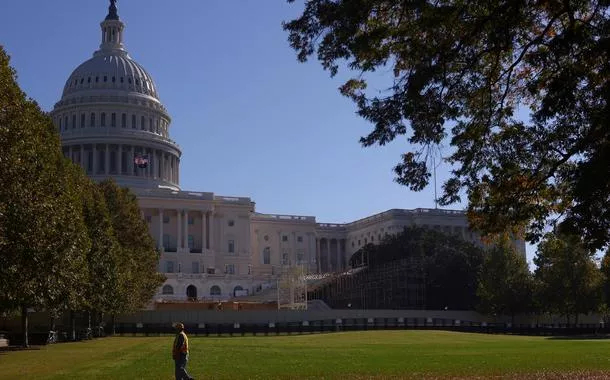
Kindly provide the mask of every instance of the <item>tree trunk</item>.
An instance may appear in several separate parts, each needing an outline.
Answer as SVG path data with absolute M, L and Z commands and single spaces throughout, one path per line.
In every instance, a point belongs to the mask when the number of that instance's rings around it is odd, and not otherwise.
M 575 318 L 575 323 L 576 327 L 578 325 L 579 315 L 580 314 L 576 313 Z
M 113 314 L 111 318 L 111 331 L 110 335 L 113 336 L 115 335 L 116 321 L 115 314 Z
M 71 335 L 71 339 L 72 341 L 76 341 L 76 331 L 75 314 L 73 310 L 70 310 L 70 323 Z
M 49 330 L 51 331 L 55 331 L 56 322 L 56 318 L 54 313 L 51 313 L 50 316 L 50 325 Z
M 23 344 L 22 344 L 24 348 L 28 348 L 29 347 L 28 328 L 28 321 L 29 323 L 28 316 L 28 311 L 26 306 L 22 306 L 21 309 L 22 322 Z

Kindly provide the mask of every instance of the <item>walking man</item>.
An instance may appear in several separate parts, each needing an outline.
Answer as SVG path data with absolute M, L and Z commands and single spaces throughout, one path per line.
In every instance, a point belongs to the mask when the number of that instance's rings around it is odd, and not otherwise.
M 188 359 L 189 350 L 188 343 L 188 338 L 184 330 L 184 325 L 181 323 L 177 323 L 175 327 L 178 331 L 173 343 L 172 352 L 172 356 L 175 362 L 175 376 L 176 380 L 194 380 L 187 372 L 186 367 Z

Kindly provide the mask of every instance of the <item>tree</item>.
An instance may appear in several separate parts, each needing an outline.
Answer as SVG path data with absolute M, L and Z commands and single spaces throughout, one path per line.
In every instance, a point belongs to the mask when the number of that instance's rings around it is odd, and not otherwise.
M 86 255 L 87 266 L 90 280 L 84 288 L 86 305 L 89 315 L 113 311 L 114 301 L 121 293 L 120 274 L 121 276 L 120 259 L 121 251 L 113 228 L 104 196 L 100 188 L 80 170 L 79 180 L 82 184 L 82 211 L 88 234 L 92 244 Z
M 440 202 L 445 205 L 459 201 L 465 191 L 471 225 L 487 234 L 503 232 L 507 229 L 525 234 L 529 241 L 539 241 L 547 226 L 560 220 L 571 233 L 583 236 L 587 246 L 598 249 L 610 243 L 610 122 L 608 112 L 610 62 L 608 58 L 609 2 L 600 0 L 527 2 L 521 1 L 478 1 L 307 0 L 302 15 L 282 25 L 301 62 L 316 54 L 323 67 L 334 77 L 343 63 L 357 74 L 340 88 L 341 93 L 355 101 L 359 115 L 374 124 L 374 131 L 359 140 L 363 146 L 384 145 L 405 134 L 410 146 L 395 169 L 396 181 L 415 191 L 421 191 L 430 181 L 429 148 L 450 140 L 451 149 L 448 161 L 453 167 L 451 178 L 445 182 Z M 387 78 L 391 83 L 382 94 L 366 91 L 370 73 L 381 70 L 388 73 Z M 530 110 L 532 120 L 521 120 L 518 113 Z
M 77 191 L 69 177 L 70 166 L 61 153 L 59 139 L 51 120 L 43 113 L 35 102 L 27 99 L 16 83 L 15 72 L 9 65 L 9 57 L 0 47 L 0 184 L 0 275 L 0 303 L 6 308 L 17 308 L 21 310 L 23 325 L 23 345 L 28 347 L 28 308 L 56 308 L 67 302 L 77 302 L 79 296 L 74 292 L 75 286 L 83 281 L 83 252 L 87 249 L 88 241 L 84 232 L 83 221 L 74 198 Z
M 530 311 L 533 300 L 533 278 L 524 257 L 515 251 L 508 240 L 503 238 L 487 252 L 481 270 L 477 291 L 480 301 L 478 309 L 483 313 L 499 315 L 511 315 L 514 323 L 514 314 Z
M 569 324 L 571 316 L 575 316 L 575 322 L 578 323 L 578 314 L 587 313 L 598 309 L 603 297 L 603 275 L 596 265 L 593 259 L 594 252 L 587 250 L 581 238 L 573 235 L 558 234 L 548 233 L 539 245 L 537 255 L 534 259 L 536 266 L 535 276 L 538 282 L 541 305 L 545 311 L 559 313 L 566 316 Z
M 113 180 L 105 180 L 98 185 L 105 199 L 114 233 L 119 246 L 119 287 L 120 291 L 113 300 L 111 311 L 114 314 L 121 312 L 130 312 L 138 310 L 145 306 L 151 300 L 157 289 L 165 280 L 164 276 L 157 272 L 159 256 L 147 226 L 142 217 L 135 195 L 125 188 L 119 188 Z
M 600 312 L 604 315 L 605 324 L 609 322 L 608 318 L 610 315 L 610 249 L 608 249 L 604 255 L 602 259 L 600 269 L 602 273 L 603 277 L 603 301 Z

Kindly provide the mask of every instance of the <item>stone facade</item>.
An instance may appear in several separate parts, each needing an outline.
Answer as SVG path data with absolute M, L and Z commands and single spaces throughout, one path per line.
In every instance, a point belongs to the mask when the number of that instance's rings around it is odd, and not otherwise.
M 101 25 L 101 45 L 91 58 L 76 68 L 67 80 L 61 99 L 50 113 L 60 134 L 64 154 L 75 163 L 80 164 L 91 178 L 99 181 L 112 176 L 120 185 L 130 187 L 138 197 L 142 212 L 160 252 L 159 271 L 166 275 L 167 281 L 158 289 L 157 300 L 212 299 L 226 299 L 239 295 L 251 294 L 273 285 L 284 268 L 295 265 L 303 265 L 308 273 L 340 272 L 347 269 L 350 256 L 367 243 L 378 243 L 385 235 L 399 233 L 405 226 L 418 225 L 461 236 L 481 245 L 479 237 L 469 230 L 464 211 L 429 209 L 402 210 L 394 209 L 346 224 L 317 223 L 315 216 L 273 215 L 255 212 L 255 203 L 248 197 L 227 197 L 208 192 L 186 191 L 180 189 L 180 148 L 170 137 L 171 118 L 161 102 L 152 78 L 127 52 L 124 45 L 124 25 L 112 3 L 108 15 Z M 524 241 L 515 241 L 516 247 L 525 255 Z

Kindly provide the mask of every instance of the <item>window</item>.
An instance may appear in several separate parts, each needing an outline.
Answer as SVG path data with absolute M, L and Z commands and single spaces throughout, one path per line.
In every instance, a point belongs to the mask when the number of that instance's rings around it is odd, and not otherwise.
M 132 126 L 131 124 L 132 129 L 136 129 L 137 128 L 136 123 L 136 116 L 134 115 L 132 115 L 132 124 L 131 122 Z
M 101 113 L 101 126 L 104 127 L 105 127 L 106 115 L 105 113 Z
M 174 262 L 172 261 L 166 261 L 166 273 L 174 273 Z
M 95 82 L 98 83 L 99 81 L 99 77 L 96 76 L 95 78 Z
M 141 123 L 140 128 L 141 130 L 145 130 L 146 129 L 145 122 L 145 117 L 143 116 L 141 116 Z
M 289 256 L 288 252 L 284 252 L 282 255 L 282 265 L 289 265 Z
M 374 240 L 374 236 L 371 236 L 371 242 L 375 241 Z
M 72 128 L 75 129 L 77 124 L 77 117 L 75 113 L 72 117 Z
M 193 225 L 194 223 L 194 218 L 191 216 L 189 216 L 188 219 L 188 225 Z
M 235 241 L 233 240 L 228 240 L 228 252 L 230 253 L 234 253 L 235 251 Z
M 368 242 L 368 240 L 366 237 L 364 240 L 364 241 L 365 246 Z
M 127 123 L 126 119 L 127 121 L 127 115 L 124 113 L 123 112 L 121 119 L 121 126 L 122 128 L 126 128 Z
M 170 216 L 166 215 L 164 215 L 163 218 L 163 222 L 164 224 L 168 224 L 170 221 Z
M 361 241 L 359 238 L 358 242 L 358 246 L 361 246 Z
M 283 235 L 282 237 L 282 241 L 285 242 L 289 241 L 288 240 L 288 236 L 287 235 Z
M 164 285 L 162 289 L 162 294 L 167 295 L 173 295 L 174 293 L 173 287 L 170 285 Z
M 199 262 L 192 262 L 192 273 L 199 273 L 200 269 L 200 267 Z
M 301 243 L 303 242 L 303 238 L 302 236 L 298 236 L 297 238 L 297 242 Z
M 163 246 L 165 250 L 168 250 L 170 246 L 170 235 L 168 234 L 164 234 L 163 237 Z
M 112 82 L 115 83 L 116 82 L 116 78 L 114 75 L 112 78 Z
M 145 217 L 146 223 L 151 223 L 152 219 L 150 215 L 146 215 Z
M 112 113 L 111 116 L 111 127 L 116 127 L 116 113 Z
M 153 132 L 153 122 L 152 118 L 149 118 L 149 131 L 152 132 Z
M 351 245 L 352 245 L 353 248 L 355 246 L 355 242 L 353 240 Z
M 304 256 L 304 251 L 300 250 L 298 251 L 297 252 L 296 258 L 297 260 L 297 264 L 303 264 L 305 263 Z
M 67 130 L 68 128 L 68 116 L 65 116 L 64 121 L 64 130 Z
M 225 267 L 225 274 L 235 274 L 235 264 L 226 264 Z
M 270 247 L 265 247 L 263 251 L 263 264 L 270 264 L 270 258 L 271 252 Z
M 86 120 L 86 116 L 83 112 L 81 115 L 80 126 L 82 128 L 86 127 L 85 126 Z
M 234 225 L 234 220 L 229 220 L 228 222 L 228 226 L 231 227 L 235 226 Z
M 193 249 L 194 247 L 194 239 L 193 235 L 188 235 L 188 247 L 189 249 Z
M 219 286 L 215 285 L 210 288 L 210 295 L 213 296 L 220 296 L 221 294 L 221 290 Z
M 107 76 L 104 76 L 103 79 L 104 82 L 107 82 Z
M 269 236 L 267 235 L 265 235 L 264 238 L 265 241 L 268 241 L 269 240 Z

